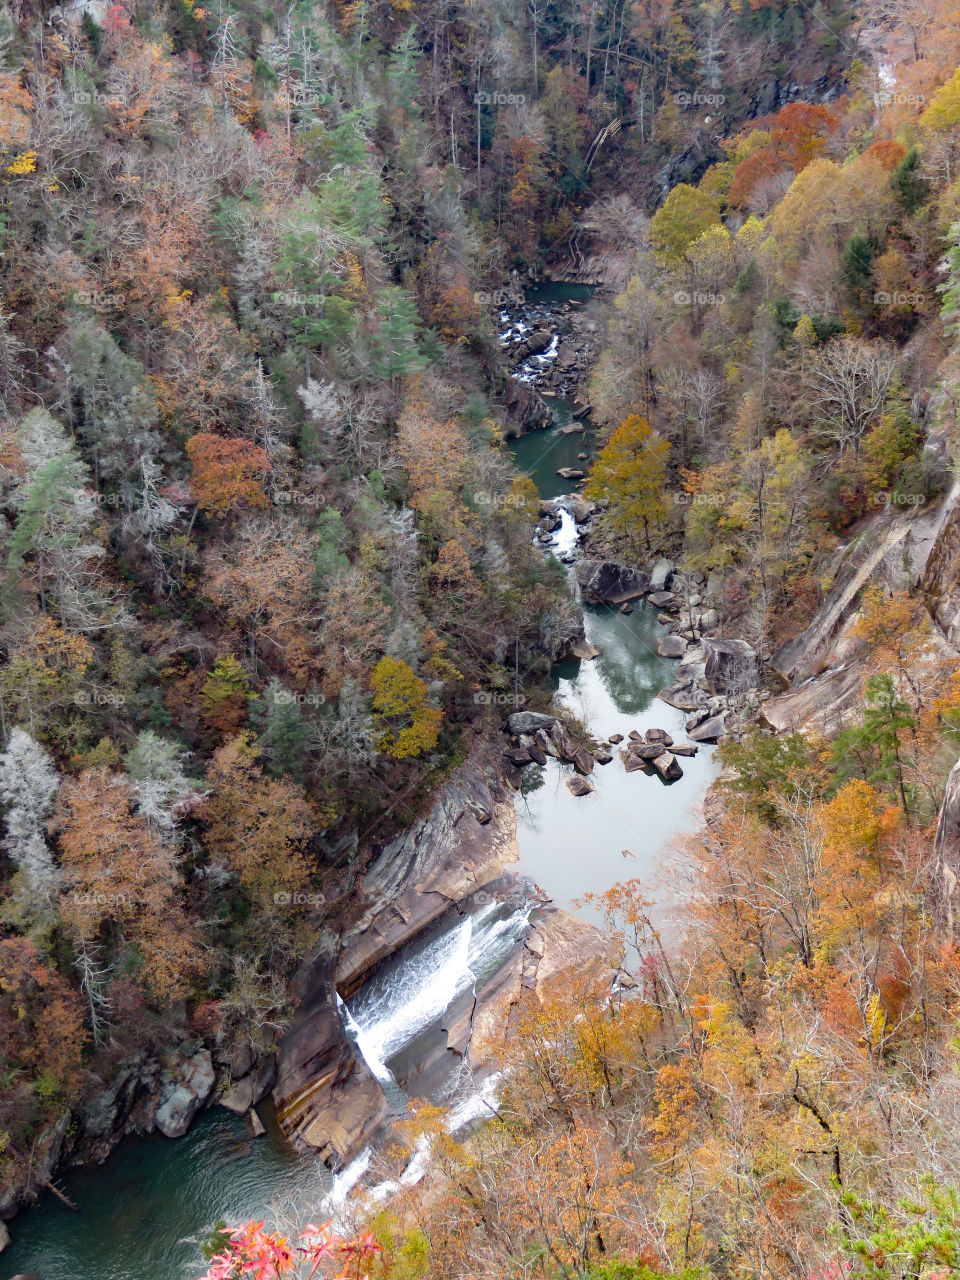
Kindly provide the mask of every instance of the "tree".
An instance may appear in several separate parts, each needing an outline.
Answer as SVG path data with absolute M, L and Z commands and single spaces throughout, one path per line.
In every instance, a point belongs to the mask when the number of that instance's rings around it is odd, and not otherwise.
M 210 793 L 205 807 L 206 827 L 205 842 L 211 854 L 233 871 L 250 894 L 260 897 L 262 907 L 278 888 L 294 889 L 306 884 L 310 868 L 305 856 L 305 845 L 322 822 L 293 782 L 263 779 L 259 749 L 244 732 L 232 738 L 215 752 L 205 780 Z
M 804 369 L 804 378 L 815 420 L 824 434 L 838 445 L 841 457 L 851 445 L 855 453 L 859 451 L 861 438 L 868 427 L 878 419 L 883 410 L 896 373 L 897 364 L 894 354 L 883 344 L 845 336 L 825 344 L 816 350 Z
M 136 795 L 127 778 L 103 768 L 92 768 L 62 782 L 51 830 L 56 833 L 65 878 L 59 913 L 73 930 L 81 956 L 101 945 L 110 949 L 115 961 L 130 947 L 141 965 L 140 984 L 160 1007 L 183 997 L 203 965 L 200 949 L 180 899 L 182 885 L 176 873 L 173 851 L 163 843 L 136 809 Z M 98 1024 L 96 992 L 88 992 L 88 1010 L 93 1028 Z
M 706 193 L 685 183 L 678 183 L 671 191 L 652 219 L 650 226 L 651 241 L 664 260 L 671 265 L 676 265 L 684 261 L 689 248 L 701 234 L 720 222 L 716 201 Z
M 40 918 L 51 915 L 60 877 L 46 839 L 46 824 L 52 813 L 60 780 L 51 758 L 23 729 L 14 728 L 0 760 L 0 800 L 6 807 L 5 822 L 7 833 L 4 848 L 23 878 L 22 895 L 26 900 L 27 913 Z
M 262 508 L 268 505 L 262 482 L 270 471 L 270 462 L 264 450 L 246 440 L 226 438 L 202 431 L 187 440 L 186 451 L 192 466 L 191 489 L 197 508 L 210 515 L 221 517 L 245 505 Z
M 864 707 L 861 724 L 838 734 L 833 744 L 833 756 L 838 778 L 845 779 L 858 774 L 870 783 L 890 786 L 895 790 L 905 818 L 910 819 L 912 804 L 908 799 L 905 772 L 909 762 L 904 755 L 903 735 L 905 730 L 915 730 L 917 722 L 911 713 L 909 705 L 899 696 L 892 676 L 886 671 L 869 677 L 864 684 Z
M 372 674 L 373 708 L 379 719 L 381 732 L 378 748 L 398 760 L 419 755 L 436 747 L 443 715 L 440 710 L 429 706 L 427 687 L 404 661 L 386 656 L 379 661 Z
M 612 527 L 636 545 L 642 527 L 647 551 L 651 550 L 650 526 L 659 524 L 666 514 L 665 489 L 666 461 L 670 446 L 654 432 L 645 418 L 632 413 L 615 428 L 592 468 L 585 495 L 594 501 L 605 500 L 610 502 L 610 519 Z

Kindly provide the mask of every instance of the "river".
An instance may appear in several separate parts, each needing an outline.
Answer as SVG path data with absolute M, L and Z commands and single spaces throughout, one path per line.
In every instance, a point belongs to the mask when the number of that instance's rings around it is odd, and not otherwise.
M 80 1211 L 74 1214 L 49 1194 L 11 1223 L 12 1245 L 0 1255 L 0 1280 L 36 1271 L 42 1280 L 185 1280 L 203 1271 L 198 1242 L 219 1219 L 234 1222 L 250 1217 L 280 1220 L 315 1213 L 332 1186 L 331 1176 L 315 1159 L 292 1152 L 279 1132 L 268 1105 L 259 1107 L 268 1134 L 249 1143 L 241 1120 L 219 1107 L 202 1113 L 185 1137 L 174 1142 L 159 1136 L 126 1139 L 103 1166 L 62 1171 L 58 1180 Z M 550 759 L 544 768 L 528 767 L 517 803 L 519 860 L 512 868 L 533 879 L 557 904 L 599 923 L 597 909 L 577 904 L 587 891 L 601 892 L 627 877 L 652 878 L 670 840 L 695 826 L 697 807 L 717 769 L 708 746 L 681 762 L 685 776 L 669 786 L 641 772 L 627 774 L 618 758 L 594 770 L 595 795 L 575 799 L 563 783 L 571 768 Z M 369 1064 L 400 1104 L 417 1072 L 417 1045 L 425 1042 L 452 1005 L 488 974 L 521 936 L 530 905 L 521 901 L 485 905 L 447 931 L 416 939 L 349 1001 L 349 1021 Z M 611 608 L 585 608 L 586 635 L 601 655 L 593 661 L 562 663 L 553 671 L 558 700 L 573 710 L 598 738 L 657 726 L 682 739 L 684 715 L 656 700 L 656 693 L 671 681 L 676 663 L 656 655 L 656 639 L 664 630 L 650 606 L 639 601 L 628 615 Z M 554 426 L 511 442 L 514 459 L 534 480 L 542 497 L 555 498 L 570 490 L 556 469 L 581 465 L 578 454 L 593 454 L 593 432 L 588 420 L 583 434 L 563 434 L 576 408 L 560 386 L 552 398 Z M 527 300 L 539 320 L 564 328 L 561 309 L 566 301 L 587 302 L 592 292 L 588 286 L 549 284 L 530 292 Z M 574 521 L 567 511 L 549 549 L 569 559 L 578 541 Z M 475 1095 L 460 1102 L 457 1124 L 483 1113 L 483 1096 Z M 449 1072 L 433 1069 L 426 1084 L 441 1098 L 453 1088 Z M 336 1183 L 341 1194 L 365 1171 L 364 1155 Z M 526 372 L 546 367 L 556 354 L 555 342 Z M 501 315 L 503 329 L 518 317 Z

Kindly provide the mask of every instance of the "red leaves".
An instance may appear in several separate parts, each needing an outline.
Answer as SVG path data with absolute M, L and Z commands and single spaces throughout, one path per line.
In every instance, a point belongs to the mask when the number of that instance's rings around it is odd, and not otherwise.
M 210 1266 L 201 1280 L 239 1280 L 243 1277 L 251 1277 L 255 1280 L 278 1280 L 285 1276 L 293 1276 L 300 1261 L 312 1265 L 306 1276 L 306 1280 L 314 1276 L 326 1263 L 325 1280 L 361 1280 L 360 1264 L 382 1250 L 371 1234 L 352 1239 L 344 1239 L 332 1231 L 329 1223 L 320 1226 L 310 1223 L 298 1239 L 307 1242 L 292 1248 L 287 1237 L 265 1230 L 265 1223 L 251 1221 L 228 1232 L 230 1242 L 224 1250 L 212 1258 Z
M 187 440 L 186 450 L 192 465 L 191 489 L 199 508 L 209 514 L 221 516 L 243 504 L 262 508 L 267 505 L 261 479 L 271 470 L 269 460 L 264 450 L 245 440 L 226 438 L 202 431 Z

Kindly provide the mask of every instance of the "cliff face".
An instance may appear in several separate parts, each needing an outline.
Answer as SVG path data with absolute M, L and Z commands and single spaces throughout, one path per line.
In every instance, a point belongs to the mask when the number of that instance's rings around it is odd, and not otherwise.
M 931 885 L 931 895 L 938 926 L 952 939 L 956 930 L 956 915 L 960 899 L 958 888 L 960 884 L 960 760 L 954 766 L 949 776 L 944 801 L 940 811 L 934 846 L 934 868 Z

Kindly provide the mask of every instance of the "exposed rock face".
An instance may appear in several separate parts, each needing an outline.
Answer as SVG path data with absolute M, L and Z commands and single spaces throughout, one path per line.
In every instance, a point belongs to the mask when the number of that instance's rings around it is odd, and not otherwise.
M 703 647 L 705 658 L 704 683 L 711 693 L 727 695 L 744 693 L 748 690 L 757 687 L 760 679 L 760 666 L 757 654 L 747 642 L 742 640 L 724 640 L 704 638 Z
M 428 815 L 386 845 L 363 879 L 363 889 L 369 905 L 360 920 L 344 935 L 336 969 L 336 986 L 345 998 L 359 987 L 373 967 L 438 918 L 451 905 L 470 895 L 500 874 L 503 864 L 517 860 L 514 805 L 500 786 L 496 772 L 471 759 L 454 771 Z
M 160 1079 L 160 1098 L 155 1115 L 155 1127 L 166 1137 L 174 1138 L 182 1136 L 187 1130 L 196 1112 L 211 1094 L 215 1081 L 215 1073 L 211 1056 L 207 1049 L 198 1049 L 189 1056 L 182 1053 Z
M 344 1034 L 337 1007 L 333 976 L 333 957 L 322 952 L 306 962 L 294 980 L 294 994 L 302 998 L 295 1020 L 282 1042 L 273 1096 L 281 1126 L 292 1140 L 315 1149 L 327 1164 L 337 1165 L 344 1161 L 370 1128 L 387 1116 L 387 1105 L 379 1085 Z
M 835 584 L 809 626 L 775 653 L 772 664 L 795 685 L 828 666 L 840 665 L 849 658 L 854 647 L 847 630 L 859 609 L 862 592 L 870 583 L 880 583 L 895 592 L 919 587 L 929 598 L 935 614 L 938 608 L 949 630 L 954 625 L 952 611 L 958 599 L 956 572 L 960 555 L 960 483 L 942 500 L 921 511 L 882 512 L 840 550 L 831 566 Z
M 806 681 L 793 691 L 769 699 L 763 706 L 763 719 L 777 733 L 788 733 L 810 727 L 827 734 L 835 733 L 862 709 L 862 692 L 865 673 L 859 663 L 829 671 L 818 678 Z
M 937 925 L 952 939 L 956 932 L 956 915 L 960 882 L 960 760 L 950 772 L 943 804 L 940 811 L 934 845 L 934 868 L 931 885 L 931 892 Z
M 584 559 L 577 564 L 577 576 L 585 604 L 617 604 L 643 596 L 649 590 L 649 579 L 646 573 L 634 567 L 608 561 Z
M 505 388 L 505 405 L 508 415 L 518 434 L 544 429 L 553 424 L 554 412 L 534 390 L 512 377 L 507 377 Z

